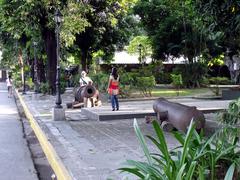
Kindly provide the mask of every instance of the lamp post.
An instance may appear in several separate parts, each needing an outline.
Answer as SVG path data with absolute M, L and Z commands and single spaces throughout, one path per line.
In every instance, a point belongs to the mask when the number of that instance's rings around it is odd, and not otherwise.
M 61 104 L 62 104 L 61 94 L 60 85 L 60 41 L 59 35 L 60 31 L 60 26 L 63 19 L 62 20 L 62 15 L 59 9 L 57 9 L 55 13 L 54 19 L 56 23 L 56 29 L 55 33 L 56 35 L 56 50 L 57 64 L 56 81 L 56 98 L 55 105 L 53 109 L 53 120 L 58 121 L 65 120 L 65 112 Z
M 59 9 L 57 9 L 55 14 L 56 30 L 56 39 L 57 43 L 56 41 L 57 46 L 56 49 L 57 62 L 57 66 L 56 83 L 56 100 L 55 104 L 56 102 L 55 108 L 62 108 L 61 104 L 62 102 L 61 96 L 60 83 L 60 61 L 59 63 L 60 59 L 60 46 L 59 37 L 60 27 L 62 20 L 62 15 Z
M 39 92 L 38 76 L 38 69 L 37 65 L 36 50 L 37 42 L 34 41 L 33 43 L 34 47 L 34 92 L 37 93 Z

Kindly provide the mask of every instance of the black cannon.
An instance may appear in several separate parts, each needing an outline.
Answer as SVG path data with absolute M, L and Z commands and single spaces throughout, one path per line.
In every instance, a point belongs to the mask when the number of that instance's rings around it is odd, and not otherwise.
M 199 130 L 205 127 L 205 118 L 202 112 L 198 110 L 195 106 L 187 106 L 179 103 L 171 102 L 163 98 L 160 98 L 155 101 L 153 105 L 153 109 L 157 115 L 157 119 L 161 122 L 161 126 L 167 130 L 172 130 L 170 129 L 175 128 L 178 130 L 185 132 L 191 121 L 193 119 L 196 125 L 196 129 Z
M 94 96 L 96 92 L 96 88 L 92 85 L 88 85 L 84 86 L 76 88 L 75 93 L 74 91 L 75 101 L 82 102 L 83 102 L 84 97 L 86 98 L 90 98 Z
M 78 107 L 83 107 L 84 103 L 84 98 L 90 98 L 91 101 L 98 101 L 99 99 L 99 93 L 97 89 L 92 85 L 87 85 L 85 86 L 79 87 L 75 89 L 74 94 L 74 102 L 68 103 L 67 104 L 67 108 Z M 96 102 L 91 102 L 92 104 L 93 107 Z

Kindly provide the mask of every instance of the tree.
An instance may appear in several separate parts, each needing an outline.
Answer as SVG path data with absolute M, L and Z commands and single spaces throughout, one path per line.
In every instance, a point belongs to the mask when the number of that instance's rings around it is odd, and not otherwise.
M 201 0 L 197 0 L 196 3 L 196 8 L 201 15 L 203 20 L 211 29 L 210 29 L 212 34 L 221 33 L 222 33 L 221 40 L 222 51 L 226 51 L 227 48 L 231 48 L 232 54 L 236 54 L 238 50 L 239 52 L 240 46 L 240 5 L 238 0 L 226 1 L 210 0 L 212 1 Z M 216 56 L 220 55 L 221 53 L 220 51 Z
M 14 13 L 14 12 L 18 14 L 19 12 L 20 11 L 16 10 L 20 5 L 20 4 L 21 3 L 13 1 L 7 2 L 3 0 L 4 1 L 0 1 L 0 15 L 1 35 L 1 43 L 3 47 L 4 45 L 3 57 L 9 57 L 8 62 L 12 62 L 17 59 L 18 60 L 18 64 L 21 68 L 22 76 L 22 83 L 24 79 L 23 71 L 24 67 L 23 58 L 23 47 L 26 45 L 27 41 L 26 30 L 25 32 L 20 30 L 26 28 L 24 23 L 25 22 L 21 21 L 18 22 L 18 17 L 17 19 Z M 9 54 L 9 50 L 13 50 L 14 51 L 14 55 Z M 12 25 L 15 24 L 15 26 Z M 18 27 L 16 25 L 17 23 Z M 15 54 L 15 59 L 14 57 Z
M 82 33 L 77 34 L 75 43 L 80 50 L 82 69 L 88 70 L 89 66 L 92 62 L 92 54 L 96 52 L 100 51 L 104 52 L 102 58 L 107 61 L 111 60 L 115 51 L 115 50 L 123 48 L 125 44 L 129 41 L 129 37 L 131 36 L 130 27 L 133 22 L 134 24 L 134 19 L 126 13 L 128 3 L 134 3 L 134 0 L 121 1 L 117 1 L 107 0 L 103 1 L 94 0 L 87 2 L 91 9 L 86 15 L 86 17 L 91 26 L 86 27 L 85 31 L 81 32 Z
M 191 0 L 180 1 L 170 0 L 155 0 L 151 1 L 143 0 L 139 0 L 134 9 L 135 13 L 141 17 L 142 24 L 151 40 L 153 49 L 153 57 L 156 59 L 160 59 L 164 60 L 171 56 L 178 57 L 182 55 L 188 58 L 189 62 L 193 62 L 195 57 L 200 56 L 202 49 L 203 51 L 205 35 L 201 29 L 202 21 L 195 15 L 197 15 Z
M 133 38 L 130 42 L 128 47 L 127 48 L 128 53 L 133 54 L 139 54 L 139 58 L 140 62 L 141 63 L 145 62 L 147 57 L 150 57 L 152 54 L 152 50 L 151 43 L 150 39 L 146 36 L 137 36 Z M 141 54 L 141 58 L 140 56 Z
M 33 41 L 41 42 L 45 50 L 47 58 L 47 79 L 52 93 L 55 93 L 56 67 L 56 46 L 55 31 L 54 14 L 57 7 L 62 8 L 65 16 L 67 20 L 63 26 L 63 36 L 66 31 L 69 36 L 64 36 L 65 40 L 68 39 L 68 40 L 77 33 L 81 32 L 88 25 L 85 19 L 81 13 L 79 13 L 79 10 L 83 9 L 82 6 L 86 6 L 84 2 L 66 1 L 62 2 L 57 0 L 53 5 L 52 1 L 47 1 L 43 0 L 39 1 L 13 1 L 1 0 L 1 9 L 0 16 L 1 28 L 8 33 L 15 39 L 19 40 L 23 37 L 26 37 L 27 40 L 25 46 L 22 48 L 30 48 L 29 44 L 33 44 Z M 70 25 L 69 21 L 75 22 Z M 78 13 L 74 15 L 73 11 Z M 86 11 L 81 11 L 83 13 Z
M 42 0 L 38 1 L 28 0 L 19 1 L 11 0 L 0 0 L 0 27 L 3 32 L 8 34 L 14 40 L 18 41 L 19 45 L 22 38 L 26 41 L 21 45 L 31 60 L 33 57 L 32 45 L 34 40 L 39 43 L 38 52 L 43 54 L 38 57 L 44 60 L 46 59 L 47 75 L 47 79 L 52 93 L 55 93 L 56 67 L 56 48 L 55 29 L 54 14 L 57 8 L 59 8 L 63 14 L 65 20 L 62 25 L 61 32 L 61 43 L 64 52 L 68 51 L 76 54 L 80 52 L 83 69 L 87 69 L 87 65 L 91 64 L 92 58 L 92 54 L 95 52 L 102 51 L 105 59 L 109 60 L 113 56 L 113 52 L 117 49 L 123 47 L 131 34 L 129 26 L 129 23 L 132 19 L 127 15 L 128 5 L 133 3 L 137 0 L 120 0 L 116 2 L 112 0 L 101 1 L 95 0 L 87 1 L 63 0 L 50 1 Z M 6 43 L 2 43 L 1 46 L 6 46 Z M 0 37 L 4 40 L 4 35 Z

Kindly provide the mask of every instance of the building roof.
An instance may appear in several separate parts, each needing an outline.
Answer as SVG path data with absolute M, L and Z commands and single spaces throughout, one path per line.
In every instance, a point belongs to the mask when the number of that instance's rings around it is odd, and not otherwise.
M 139 59 L 139 55 L 133 55 L 129 54 L 125 51 L 120 51 L 122 52 L 115 52 L 115 54 L 112 62 L 110 63 L 113 64 L 140 64 Z M 169 57 L 169 59 L 168 61 L 164 61 L 163 64 L 184 64 L 186 61 L 182 55 L 180 58 L 177 58 Z M 152 59 L 153 58 L 147 57 L 146 62 L 147 64 L 151 63 Z M 105 64 L 105 62 L 100 60 L 100 64 Z

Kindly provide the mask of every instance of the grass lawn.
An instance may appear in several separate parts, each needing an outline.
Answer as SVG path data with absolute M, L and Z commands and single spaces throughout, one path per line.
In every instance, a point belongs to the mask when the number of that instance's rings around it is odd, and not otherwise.
M 180 89 L 179 92 L 179 96 L 196 96 L 202 94 L 212 94 L 211 90 L 208 88 L 196 88 L 194 89 Z M 177 97 L 177 90 L 173 89 L 161 88 L 163 89 L 155 88 L 152 92 L 152 96 L 155 97 Z M 133 96 L 136 97 L 143 97 L 143 96 L 140 91 L 133 93 Z

